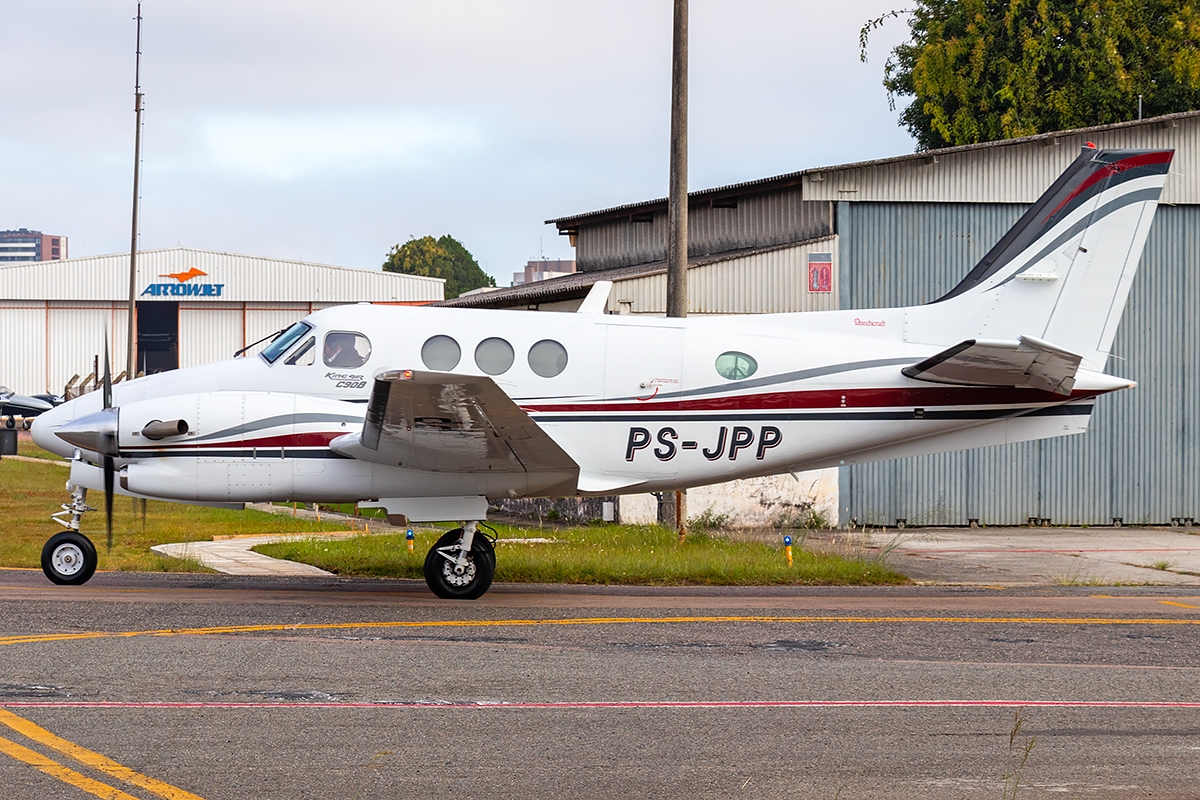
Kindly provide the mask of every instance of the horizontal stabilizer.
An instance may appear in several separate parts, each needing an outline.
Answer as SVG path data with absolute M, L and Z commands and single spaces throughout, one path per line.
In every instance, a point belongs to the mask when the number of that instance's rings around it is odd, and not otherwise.
M 1018 341 L 1003 341 L 967 340 L 916 364 L 903 368 L 903 374 L 914 379 L 939 383 L 996 387 L 1032 388 L 1068 396 L 1074 386 L 1081 356 L 1030 336 L 1021 336 Z

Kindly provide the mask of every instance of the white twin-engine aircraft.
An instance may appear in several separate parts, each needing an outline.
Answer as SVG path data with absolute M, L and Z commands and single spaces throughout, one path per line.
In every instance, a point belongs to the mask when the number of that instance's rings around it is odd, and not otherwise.
M 80 397 L 38 416 L 32 433 L 39 446 L 71 458 L 70 501 L 55 517 L 68 528 L 47 541 L 42 568 L 55 584 L 83 584 L 96 569 L 96 548 L 78 531 L 88 489 L 105 491 L 111 520 L 111 494 L 240 508 L 247 501 L 355 502 L 415 521 L 464 521 L 435 544 L 424 561 L 427 584 L 441 598 L 479 598 L 491 584 L 495 567 L 493 543 L 476 525 L 486 519 L 489 498 L 612 494 L 674 490 L 737 479 L 1085 432 L 1097 396 L 1135 384 L 1103 372 L 1174 151 L 1099 150 L 1090 145 L 957 287 L 935 303 L 905 308 L 670 319 L 603 315 L 609 284 L 598 283 L 577 314 L 358 304 L 318 310 L 278 335 L 259 355 L 147 376 Z

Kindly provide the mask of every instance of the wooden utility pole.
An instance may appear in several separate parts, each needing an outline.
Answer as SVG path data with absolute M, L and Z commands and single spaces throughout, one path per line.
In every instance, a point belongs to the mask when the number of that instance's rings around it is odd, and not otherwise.
M 667 258 L 667 317 L 686 317 L 688 306 L 687 278 L 688 240 L 687 158 L 687 112 L 688 0 L 674 0 L 671 125 Z
M 688 0 L 674 0 L 671 123 L 667 258 L 667 317 L 686 318 L 688 309 L 687 275 L 688 249 L 687 135 L 688 14 Z M 686 491 L 676 491 L 669 501 L 668 514 L 682 541 L 686 534 Z
M 135 155 L 134 161 L 131 248 L 128 306 L 128 350 L 126 380 L 136 377 L 136 298 L 138 234 L 139 230 L 140 154 L 142 123 L 142 94 L 140 90 L 140 29 L 142 17 L 140 12 L 141 4 L 139 1 L 137 8 L 136 26 L 135 71 Z

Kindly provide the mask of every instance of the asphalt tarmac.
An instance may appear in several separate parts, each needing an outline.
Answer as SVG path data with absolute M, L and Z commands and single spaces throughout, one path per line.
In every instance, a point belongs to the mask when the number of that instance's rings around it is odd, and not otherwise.
M 1017 797 L 1200 797 L 1200 591 L 1188 587 L 1094 588 L 895 587 L 872 589 L 658 589 L 498 586 L 477 603 L 438 602 L 420 583 L 322 578 L 101 574 L 83 588 L 52 587 L 37 571 L 0 571 L 0 798 L 384 798 L 609 797 L 986 798 Z

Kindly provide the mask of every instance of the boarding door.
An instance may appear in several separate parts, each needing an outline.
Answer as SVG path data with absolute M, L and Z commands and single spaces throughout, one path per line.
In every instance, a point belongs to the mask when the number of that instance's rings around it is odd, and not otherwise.
M 674 458 L 677 453 L 677 442 L 672 442 L 670 429 L 675 426 L 675 413 L 662 407 L 665 402 L 674 405 L 675 397 L 681 389 L 681 369 L 683 354 L 683 331 L 679 328 L 617 324 L 609 324 L 606 333 L 605 405 L 611 408 L 611 420 L 604 423 L 602 463 L 606 472 L 668 475 L 675 472 Z

